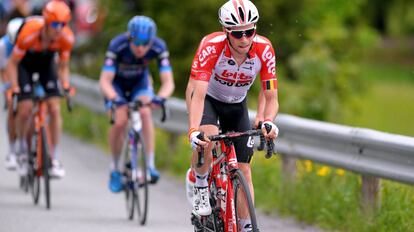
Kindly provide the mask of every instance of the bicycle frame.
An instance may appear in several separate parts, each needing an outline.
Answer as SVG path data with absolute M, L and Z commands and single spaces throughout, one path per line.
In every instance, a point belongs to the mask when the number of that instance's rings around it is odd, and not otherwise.
M 223 231 L 222 226 L 224 227 L 224 232 L 238 232 L 238 226 L 237 213 L 235 198 L 234 186 L 233 180 L 241 178 L 242 185 L 245 190 L 246 198 L 254 231 L 257 231 L 257 222 L 255 216 L 253 202 L 250 195 L 250 191 L 244 178 L 242 173 L 239 169 L 235 148 L 232 139 L 240 137 L 253 136 L 259 136 L 263 137 L 263 132 L 259 129 L 242 132 L 230 132 L 223 134 L 208 136 L 208 140 L 216 142 L 212 150 L 213 156 L 212 167 L 211 167 L 208 181 L 214 209 L 211 215 L 201 217 L 193 214 L 192 222 L 197 227 L 205 228 L 211 231 Z M 270 158 L 273 153 L 273 142 L 269 140 L 266 143 L 267 149 L 266 158 Z M 197 166 L 200 167 L 204 164 L 204 149 L 200 150 L 198 158 Z M 219 229 L 217 230 L 212 230 L 204 225 L 203 221 L 208 222 L 210 216 L 212 216 L 214 229 Z M 218 156 L 217 154 L 218 143 L 220 146 L 220 153 Z M 194 222 L 194 215 L 199 220 Z M 266 129 L 269 133 L 270 129 L 266 126 Z M 203 133 L 199 137 L 204 138 Z
M 226 231 L 231 232 L 237 232 L 237 218 L 236 218 L 234 201 L 233 186 L 232 182 L 230 181 L 235 170 L 239 169 L 235 149 L 233 143 L 229 140 L 221 140 L 219 141 L 222 152 L 217 156 L 213 155 L 213 166 L 210 174 L 209 187 L 214 180 L 217 190 L 217 194 L 216 198 L 220 207 L 220 216 L 223 220 Z M 224 194 L 226 196 L 222 198 Z
M 35 136 L 38 141 L 30 141 L 36 143 L 31 145 L 37 146 L 36 147 L 36 163 L 38 168 L 36 174 L 38 176 L 42 176 L 43 174 L 42 160 L 43 158 L 42 153 L 47 151 L 42 151 L 42 142 L 43 136 L 39 136 L 40 133 L 41 135 L 41 128 L 42 126 L 46 128 L 47 105 L 45 101 L 41 99 L 38 99 L 35 108 L 37 108 L 35 111 L 33 119 L 34 123 L 34 129 L 33 134 L 34 132 L 36 136 Z M 46 135 L 48 139 L 51 136 L 48 136 L 48 130 L 46 129 Z M 49 139 L 48 140 L 47 142 L 50 146 L 50 142 Z

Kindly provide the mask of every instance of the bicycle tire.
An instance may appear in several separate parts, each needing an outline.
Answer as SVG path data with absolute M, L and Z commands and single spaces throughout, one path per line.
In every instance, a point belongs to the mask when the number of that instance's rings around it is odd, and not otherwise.
M 127 215 L 129 220 L 132 220 L 134 216 L 135 206 L 135 199 L 133 189 L 133 183 L 131 173 L 131 165 L 129 157 L 129 149 L 125 149 L 124 170 L 124 175 L 126 179 L 124 184 L 125 188 L 124 189 L 125 193 L 126 205 Z M 128 144 L 128 141 L 125 143 Z
M 50 169 L 50 156 L 48 142 L 47 138 L 46 129 L 45 127 L 41 127 L 41 143 L 42 147 L 41 151 L 42 159 L 42 173 L 44 181 L 45 189 L 45 194 L 46 208 L 50 210 L 51 205 L 50 182 L 49 167 Z
M 136 149 L 136 165 L 137 175 L 136 184 L 134 190 L 134 196 L 136 196 L 135 201 L 136 206 L 137 210 L 138 218 L 140 225 L 145 225 L 147 217 L 148 211 L 148 178 L 147 163 L 147 159 L 145 151 L 145 146 L 142 139 L 142 135 L 139 133 L 134 133 L 134 139 L 135 143 L 134 145 Z
M 34 133 L 32 136 L 31 143 L 31 149 L 29 159 L 28 172 L 29 186 L 31 193 L 33 202 L 36 206 L 38 204 L 40 192 L 40 179 L 38 167 L 37 162 L 37 147 L 41 145 L 39 144 L 38 143 L 38 133 Z
M 232 181 L 234 193 L 235 214 L 238 221 L 238 211 L 239 207 L 243 207 L 244 206 L 240 206 L 240 200 L 238 199 L 244 198 L 247 203 L 244 207 L 247 207 L 249 215 L 248 216 L 251 222 L 252 230 L 254 232 L 258 232 L 257 222 L 256 217 L 254 205 L 251 196 L 249 188 L 246 180 L 241 170 L 236 170 L 234 174 L 233 173 Z M 239 223 L 236 223 L 237 227 L 239 227 Z M 243 192 L 238 191 L 239 189 Z M 238 228 L 238 232 L 240 229 Z

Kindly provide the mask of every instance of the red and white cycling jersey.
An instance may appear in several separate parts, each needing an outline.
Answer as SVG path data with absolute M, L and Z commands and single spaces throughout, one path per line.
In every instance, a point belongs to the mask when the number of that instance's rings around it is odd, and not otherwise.
M 268 90 L 277 89 L 276 67 L 275 52 L 269 40 L 263 36 L 255 35 L 252 46 L 248 54 L 248 58 L 239 66 L 231 55 L 228 41 L 224 32 L 215 32 L 203 38 L 200 44 L 196 54 L 193 60 L 191 72 L 191 78 L 209 82 L 207 94 L 212 97 L 220 101 L 227 103 L 239 103 L 243 101 L 248 91 L 259 73 L 263 89 Z

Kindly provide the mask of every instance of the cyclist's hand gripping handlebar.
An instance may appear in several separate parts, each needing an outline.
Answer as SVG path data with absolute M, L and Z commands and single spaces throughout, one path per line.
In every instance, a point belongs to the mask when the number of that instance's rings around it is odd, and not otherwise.
M 260 137 L 260 141 L 259 145 L 257 149 L 259 150 L 257 151 L 261 151 L 264 150 L 266 141 L 264 136 L 261 132 Z M 256 129 L 260 129 L 262 126 L 262 122 L 261 120 L 258 124 L 258 125 Z
M 72 87 L 68 87 L 70 88 L 65 88 L 63 91 L 64 96 L 66 100 L 67 110 L 70 112 L 72 112 L 73 106 L 72 95 L 73 97 L 75 93 L 75 89 Z
M 12 108 L 13 116 L 16 116 L 17 115 L 18 99 L 18 93 L 13 93 L 12 96 Z
M 165 105 L 166 99 L 161 97 L 156 96 L 152 99 L 152 103 L 161 107 L 162 113 L 161 122 L 165 122 L 166 121 L 168 112 L 167 113 L 168 107 L 167 109 Z
M 260 143 L 258 147 L 259 152 L 260 151 L 264 149 L 265 143 L 267 148 L 266 151 L 265 158 L 270 159 L 274 152 L 274 145 L 273 140 L 269 139 L 271 140 L 266 141 L 266 140 L 263 134 L 261 134 L 260 137 Z M 272 129 L 270 125 L 265 124 L 265 128 L 268 134 Z M 260 122 L 259 121 L 258 128 L 261 128 L 263 123 L 264 122 Z
M 199 168 L 203 166 L 204 164 L 204 147 L 202 146 L 199 147 L 200 150 L 198 152 L 197 167 Z M 200 140 L 204 141 L 204 132 L 200 132 L 200 134 L 196 137 Z

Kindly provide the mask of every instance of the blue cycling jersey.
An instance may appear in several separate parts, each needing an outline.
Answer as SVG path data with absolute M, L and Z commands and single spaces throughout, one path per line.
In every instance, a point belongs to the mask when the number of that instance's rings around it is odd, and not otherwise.
M 8 35 L 4 35 L 0 40 L 0 69 L 1 69 L 5 68 L 7 61 L 10 56 L 13 49 L 13 45 L 10 40 Z
M 169 53 L 166 45 L 164 41 L 157 37 L 153 40 L 151 47 L 145 56 L 141 58 L 136 58 L 131 51 L 129 39 L 127 33 L 123 33 L 113 38 L 107 50 L 104 65 L 102 69 L 104 71 L 111 71 L 115 73 L 115 77 L 114 82 L 121 84 L 126 84 L 130 85 L 139 82 L 140 79 L 147 78 L 149 71 L 149 64 L 151 60 L 156 59 L 159 67 L 159 72 L 171 71 L 172 69 L 169 60 Z

